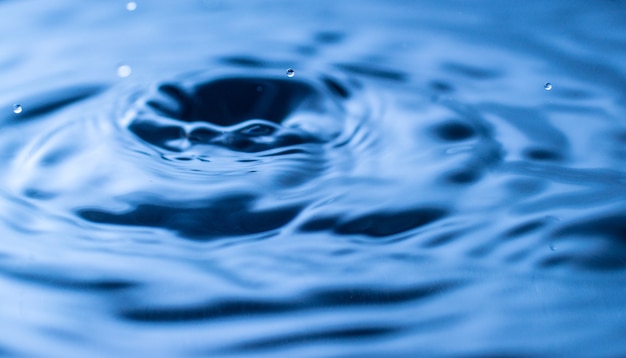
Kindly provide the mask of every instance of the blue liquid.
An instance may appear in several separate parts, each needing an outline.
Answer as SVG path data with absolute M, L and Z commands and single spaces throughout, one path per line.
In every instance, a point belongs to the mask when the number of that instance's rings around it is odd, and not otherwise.
M 160 355 L 375 356 L 394 354 L 408 356 L 622 356 L 625 351 L 622 287 L 626 280 L 626 128 L 625 116 L 626 30 L 621 2 L 564 1 L 510 4 L 493 1 L 462 1 L 388 3 L 380 1 L 254 4 L 213 1 L 140 2 L 134 12 L 117 3 L 38 2 L 0 2 L 2 38 L 0 91 L 7 113 L 0 114 L 2 161 L 0 167 L 0 287 L 4 299 L 0 315 L 0 356 Z M 24 107 L 18 117 L 12 110 L 15 102 Z M 297 69 L 297 76 L 288 77 L 285 70 Z M 120 63 L 131 67 L 120 75 Z

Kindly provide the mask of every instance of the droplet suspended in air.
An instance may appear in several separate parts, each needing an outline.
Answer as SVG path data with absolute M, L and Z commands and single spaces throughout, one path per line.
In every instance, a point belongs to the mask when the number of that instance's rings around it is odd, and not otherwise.
M 295 71 L 291 68 L 289 68 L 286 72 L 287 76 L 290 77 L 290 78 L 295 76 Z
M 132 73 L 132 69 L 131 68 L 129 65 L 120 65 L 117 69 L 117 73 L 120 78 L 124 78 L 128 77 Z
M 129 2 L 126 4 L 126 8 L 128 11 L 132 11 L 136 10 L 137 6 L 137 3 L 135 2 Z
M 548 84 L 547 82 L 544 86 L 544 89 L 548 91 L 552 89 L 552 84 L 548 82 Z
M 22 113 L 23 109 L 23 107 L 19 104 L 14 104 L 13 107 L 13 113 L 18 114 Z

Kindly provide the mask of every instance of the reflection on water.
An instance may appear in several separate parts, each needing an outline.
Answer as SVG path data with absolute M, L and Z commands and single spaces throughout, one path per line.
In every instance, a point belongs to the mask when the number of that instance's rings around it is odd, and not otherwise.
M 0 355 L 159 355 L 378 356 L 391 353 L 422 356 L 619 356 L 624 354 L 621 288 L 626 281 L 626 128 L 623 114 L 626 85 L 623 3 L 570 1 L 509 4 L 492 1 L 396 2 L 365 1 L 358 5 L 330 1 L 296 4 L 275 1 L 259 3 L 191 0 L 173 5 L 165 1 L 114 3 L 2 1 L 0 27 L 12 35 L 0 41 L 1 98 L 6 112 L 0 115 L 2 160 L 0 180 L 0 288 L 4 294 Z

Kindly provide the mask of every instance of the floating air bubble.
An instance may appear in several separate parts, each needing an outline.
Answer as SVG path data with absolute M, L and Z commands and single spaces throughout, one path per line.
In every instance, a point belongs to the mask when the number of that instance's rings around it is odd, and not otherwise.
M 13 105 L 13 113 L 18 114 L 22 113 L 23 109 L 21 105 L 17 104 Z
M 290 77 L 290 78 L 295 76 L 295 71 L 293 69 L 289 68 L 286 72 L 287 76 Z
M 137 3 L 135 2 L 128 2 L 126 5 L 126 9 L 129 11 L 134 11 L 137 7 Z
M 120 78 L 125 78 L 129 76 L 132 72 L 132 70 L 130 66 L 128 65 L 120 65 L 117 70 L 117 73 Z
M 548 91 L 552 89 L 552 84 L 548 82 L 548 84 L 547 82 L 544 86 L 544 89 Z

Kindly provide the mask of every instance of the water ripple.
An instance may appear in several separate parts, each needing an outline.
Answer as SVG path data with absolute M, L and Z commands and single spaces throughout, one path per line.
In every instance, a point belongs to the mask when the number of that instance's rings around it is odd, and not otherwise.
M 0 290 L 2 294 L 0 356 L 190 356 L 225 355 L 292 356 L 560 356 L 624 356 L 622 303 L 625 271 L 626 128 L 624 124 L 625 33 L 619 2 L 560 1 L 503 5 L 494 0 L 426 2 L 304 2 L 296 4 L 275 0 L 261 3 L 208 1 L 143 3 L 130 13 L 123 4 L 61 0 L 54 2 L 1 2 L 3 38 L 0 59 L 2 104 L 0 142 Z M 119 67 L 133 68 L 119 77 Z

